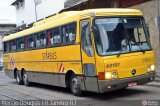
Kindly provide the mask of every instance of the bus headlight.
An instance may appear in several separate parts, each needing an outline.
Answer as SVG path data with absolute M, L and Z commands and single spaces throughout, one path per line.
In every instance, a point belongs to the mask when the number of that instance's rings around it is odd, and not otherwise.
M 112 72 L 112 78 L 117 78 L 118 77 L 117 72 Z
M 117 78 L 118 76 L 116 71 L 112 71 L 114 72 L 106 72 L 105 75 L 105 79 L 108 79 Z
M 106 72 L 105 75 L 106 80 L 107 79 L 111 79 L 112 77 L 112 73 L 110 72 Z
M 149 65 L 148 67 L 148 71 L 154 71 L 155 69 L 155 65 Z
M 155 65 L 151 65 L 151 70 L 154 71 L 155 69 Z

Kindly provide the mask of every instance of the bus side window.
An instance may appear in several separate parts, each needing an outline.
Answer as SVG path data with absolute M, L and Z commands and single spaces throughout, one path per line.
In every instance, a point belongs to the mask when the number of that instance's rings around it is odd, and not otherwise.
M 54 29 L 53 38 L 54 44 L 59 45 L 62 43 L 61 35 L 60 32 L 60 28 L 59 27 Z
M 17 46 L 16 40 L 12 40 L 11 42 L 10 40 L 10 50 L 12 51 L 16 51 L 17 47 L 16 44 Z
M 35 43 L 37 48 L 41 47 L 40 46 L 40 36 L 38 32 L 36 35 L 35 33 Z
M 70 23 L 72 24 L 68 24 L 62 27 L 63 43 L 65 44 L 69 44 L 67 43 L 72 44 L 75 42 L 76 34 L 76 23 Z
M 40 45 L 41 47 L 45 47 L 46 45 L 46 33 L 45 32 L 41 32 L 40 35 Z
M 12 51 L 12 41 L 9 41 L 9 51 Z
M 27 36 L 23 39 L 25 39 L 25 49 L 29 48 L 28 47 L 28 41 Z
M 4 52 L 9 52 L 9 47 L 10 49 L 9 43 L 10 42 L 4 42 Z
M 54 30 L 51 30 L 50 40 L 52 47 L 54 44 Z
M 54 38 L 53 40 L 54 36 L 53 28 L 52 30 L 48 30 L 47 33 L 47 42 L 48 46 L 53 46 L 54 44 Z
M 48 31 L 48 35 L 47 35 L 49 39 L 48 40 L 48 46 L 50 42 L 50 46 L 56 46 L 61 45 L 62 42 L 60 32 L 60 28 L 58 27 L 56 28 L 54 28 Z
M 18 44 L 16 45 L 18 45 L 17 49 L 20 50 L 24 49 L 25 47 L 24 42 L 25 44 L 24 37 L 20 38 L 19 38 L 17 42 Z
M 90 27 L 89 21 L 82 21 L 81 26 L 81 36 L 82 48 L 88 56 L 91 56 L 89 57 L 93 56 L 93 49 L 91 40 Z
M 53 39 L 54 39 L 54 44 L 58 44 L 56 45 L 61 44 L 61 36 L 59 35 L 55 35 Z
M 47 46 L 51 46 L 51 32 L 49 31 L 47 31 Z
M 29 35 L 28 38 L 27 42 L 28 40 L 28 48 L 34 48 L 35 46 L 34 39 L 34 35 Z

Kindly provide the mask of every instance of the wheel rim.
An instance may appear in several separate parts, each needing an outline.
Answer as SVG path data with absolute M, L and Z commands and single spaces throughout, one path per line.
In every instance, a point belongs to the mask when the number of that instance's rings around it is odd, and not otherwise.
M 25 73 L 24 72 L 23 79 L 24 83 L 27 84 L 28 82 L 27 74 Z
M 16 80 L 19 84 L 20 81 L 20 79 L 17 73 L 16 78 Z
M 78 89 L 79 91 L 79 85 L 78 80 L 75 76 L 72 80 L 72 91 L 73 93 L 77 93 Z

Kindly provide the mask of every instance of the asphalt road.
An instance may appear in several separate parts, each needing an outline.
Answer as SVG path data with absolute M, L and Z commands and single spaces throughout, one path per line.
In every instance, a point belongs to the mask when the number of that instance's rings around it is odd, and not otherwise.
M 160 106 L 160 90 L 159 86 L 146 85 L 133 87 L 132 88 L 128 88 L 124 90 L 121 90 L 103 94 L 91 93 L 87 93 L 82 97 L 77 97 L 71 94 L 67 89 L 59 87 L 45 85 L 39 84 L 32 84 L 32 86 L 28 87 L 26 87 L 22 85 L 17 85 L 15 80 L 11 79 L 6 76 L 5 76 L 4 72 L 0 72 L 0 106 L 2 105 L 3 106 L 16 105 L 17 102 L 20 103 L 17 105 L 25 105 L 29 106 L 36 105 L 40 106 L 41 105 L 39 101 L 43 102 L 43 105 L 47 105 L 51 106 L 52 105 L 58 105 L 62 106 L 66 105 L 81 106 L 141 106 L 145 105 L 150 106 Z M 13 101 L 16 102 L 14 105 Z M 30 102 L 26 102 L 26 101 L 30 101 Z M 12 102 L 12 104 L 8 103 Z

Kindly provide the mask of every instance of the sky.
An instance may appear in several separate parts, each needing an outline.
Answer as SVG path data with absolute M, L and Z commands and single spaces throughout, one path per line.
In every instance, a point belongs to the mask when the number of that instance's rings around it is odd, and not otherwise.
M 15 7 L 10 5 L 12 4 L 11 3 L 15 1 L 16 0 L 0 0 L 0 21 L 2 21 L 2 22 L 7 20 L 11 22 L 9 23 L 15 23 L 16 19 L 16 14 Z

